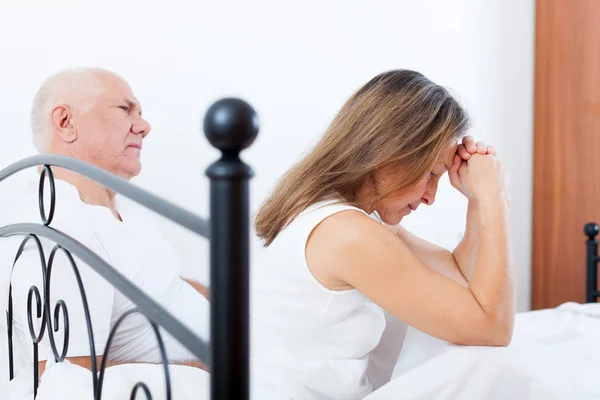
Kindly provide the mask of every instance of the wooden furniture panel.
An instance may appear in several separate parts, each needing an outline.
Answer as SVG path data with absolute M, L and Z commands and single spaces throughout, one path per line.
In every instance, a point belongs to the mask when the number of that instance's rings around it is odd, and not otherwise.
M 534 128 L 534 172 L 532 266 L 532 309 L 554 307 L 566 301 L 584 302 L 585 288 L 585 246 L 584 223 L 591 221 L 600 222 L 600 0 L 538 0 L 536 6 L 535 95 Z

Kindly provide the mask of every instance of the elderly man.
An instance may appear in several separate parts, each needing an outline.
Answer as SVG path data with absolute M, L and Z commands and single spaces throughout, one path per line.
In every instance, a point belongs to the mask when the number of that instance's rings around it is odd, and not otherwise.
M 180 279 L 180 264 L 175 252 L 150 222 L 146 210 L 82 176 L 60 168 L 53 168 L 56 185 L 56 209 L 52 227 L 62 231 L 79 241 L 108 262 L 206 341 L 209 335 L 209 306 L 204 286 Z M 88 162 L 128 180 L 141 172 L 140 156 L 144 140 L 150 132 L 150 125 L 142 116 L 142 107 L 125 80 L 109 71 L 97 69 L 73 69 L 60 72 L 45 80 L 35 98 L 32 110 L 32 126 L 35 145 L 40 152 L 64 155 Z M 89 341 L 80 293 L 66 256 L 58 252 L 52 274 L 51 307 L 59 298 L 67 303 L 70 323 L 68 361 L 91 369 Z M 134 304 L 79 260 L 78 265 L 85 289 L 90 311 L 97 355 L 100 363 L 111 327 L 124 313 L 135 308 Z M 12 273 L 14 318 L 13 325 L 16 365 L 30 364 L 32 343 L 27 322 L 27 293 L 32 284 L 43 287 L 37 251 L 31 240 Z M 156 363 L 160 361 L 157 344 L 152 329 L 143 315 L 133 314 L 122 323 L 113 340 L 108 357 L 108 365 L 132 362 Z M 39 223 L 36 179 L 26 189 L 16 208 L 10 212 L 10 223 L 30 221 Z M 202 367 L 201 363 L 163 330 L 163 337 L 169 359 L 173 363 Z M 9 238 L 0 241 L 2 252 L 0 262 L 6 264 L 15 255 L 19 240 Z M 44 371 L 46 361 L 53 358 L 47 332 L 39 348 L 40 372 Z M 47 258 L 54 243 L 42 240 Z M 63 336 L 57 333 L 59 352 Z

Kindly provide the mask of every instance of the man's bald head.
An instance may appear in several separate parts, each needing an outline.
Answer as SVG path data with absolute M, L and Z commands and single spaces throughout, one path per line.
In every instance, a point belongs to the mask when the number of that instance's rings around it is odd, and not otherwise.
M 59 71 L 46 79 L 42 84 L 35 96 L 31 112 L 31 125 L 34 144 L 37 150 L 45 153 L 48 149 L 51 132 L 50 112 L 58 105 L 65 105 L 82 110 L 88 109 L 95 98 L 101 94 L 104 89 L 101 79 L 103 75 L 115 75 L 111 72 L 106 70 L 94 68 L 74 68 Z
M 40 152 L 58 154 L 76 158 L 95 165 L 126 178 L 130 178 L 141 172 L 140 153 L 142 146 L 142 139 L 150 132 L 150 125 L 141 117 L 141 107 L 130 86 L 121 76 L 106 70 L 94 68 L 65 69 L 49 77 L 41 86 L 35 97 L 31 113 L 31 122 L 35 146 Z

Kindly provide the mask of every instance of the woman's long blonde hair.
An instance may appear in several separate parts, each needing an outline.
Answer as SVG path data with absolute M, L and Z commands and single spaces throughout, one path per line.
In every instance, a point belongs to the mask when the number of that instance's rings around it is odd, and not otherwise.
M 339 199 L 349 204 L 358 206 L 357 197 L 366 180 L 372 178 L 374 171 L 394 163 L 402 163 L 404 175 L 398 177 L 398 184 L 393 190 L 368 201 L 375 202 L 396 191 L 410 189 L 429 173 L 443 149 L 466 132 L 469 122 L 467 113 L 445 88 L 434 83 L 420 73 L 409 70 L 393 70 L 378 75 L 357 91 L 343 106 L 315 147 L 286 173 L 258 211 L 255 221 L 256 234 L 264 241 L 264 246 L 269 246 L 276 237 L 297 215 L 310 206 L 322 200 Z

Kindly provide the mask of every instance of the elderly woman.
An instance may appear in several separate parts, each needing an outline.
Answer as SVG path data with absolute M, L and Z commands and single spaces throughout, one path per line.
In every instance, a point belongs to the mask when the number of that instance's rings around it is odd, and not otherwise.
M 508 221 L 510 203 L 507 188 L 507 175 L 493 150 L 465 135 L 468 128 L 468 115 L 447 90 L 415 71 L 395 70 L 378 75 L 361 88 L 348 100 L 314 149 L 285 174 L 258 212 L 255 223 L 257 234 L 265 243 L 264 263 L 256 267 L 253 302 L 253 365 L 256 375 L 270 376 L 271 383 L 289 398 L 308 399 L 361 399 L 373 390 L 366 373 L 369 355 L 379 342 L 386 324 L 384 311 L 429 335 L 460 345 L 506 346 L 512 339 L 515 302 L 513 265 L 511 255 Z M 452 253 L 412 235 L 402 228 L 389 230 L 422 204 L 433 205 L 440 176 L 448 172 L 451 185 L 468 198 L 467 228 L 463 239 Z

